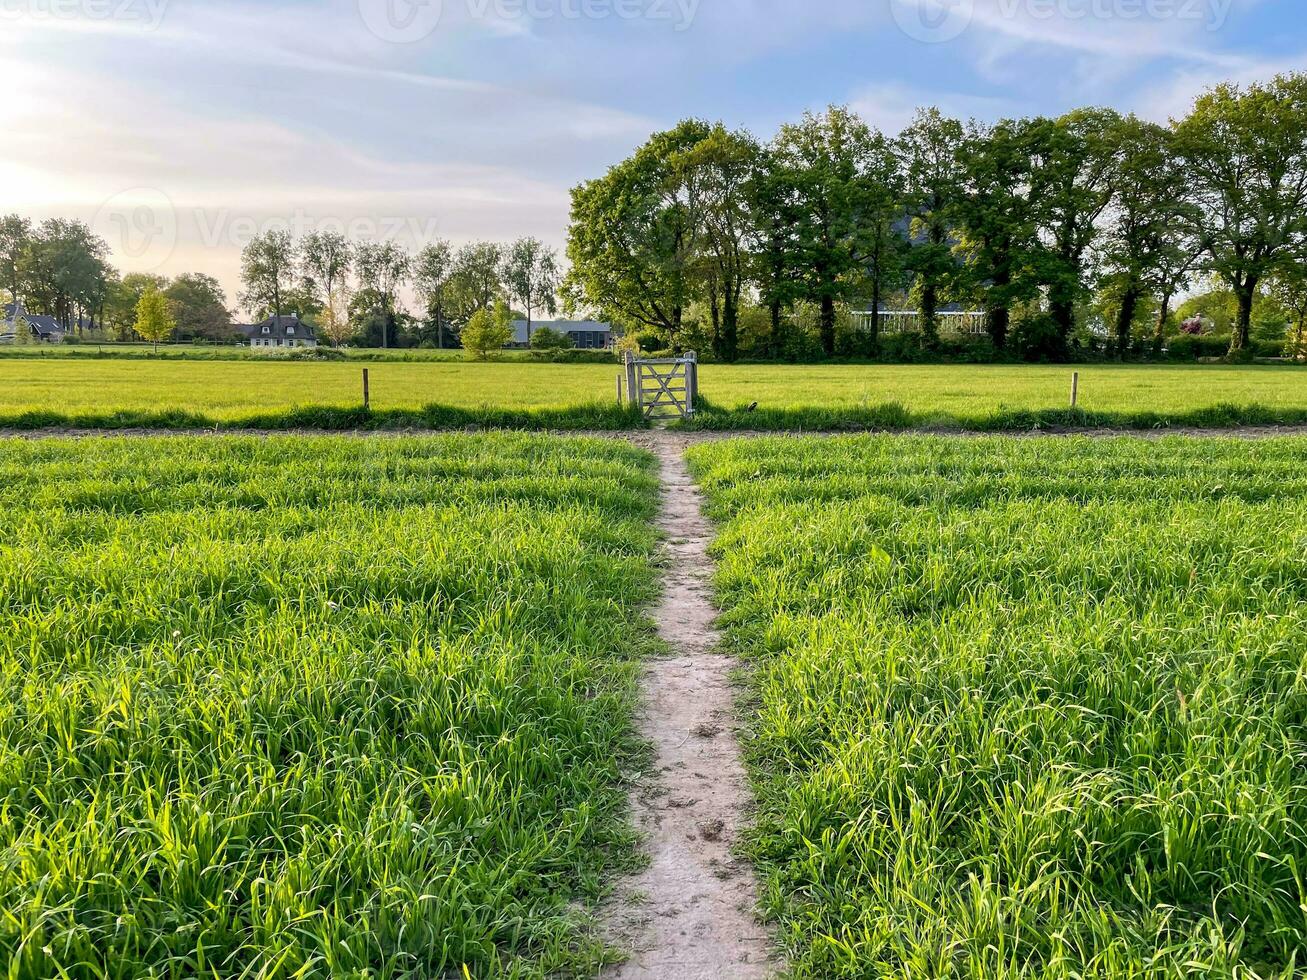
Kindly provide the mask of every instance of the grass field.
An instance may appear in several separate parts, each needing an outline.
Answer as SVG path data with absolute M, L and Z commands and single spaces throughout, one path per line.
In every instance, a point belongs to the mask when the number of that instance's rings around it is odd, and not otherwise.
M 1307 441 L 1165 440 L 1161 442 L 852 437 L 838 440 L 767 440 L 696 446 L 690 458 L 721 521 L 719 591 L 730 638 L 754 663 L 751 756 L 761 800 L 753 847 L 799 978 L 1299 978 L 1307 966 L 1307 450 Z
M 629 728 L 639 656 L 652 641 L 638 619 L 653 586 L 651 458 L 621 443 L 514 436 L 450 437 L 375 441 L 322 438 L 4 442 L 0 451 L 0 945 L 7 978 L 591 976 L 602 953 L 580 927 L 579 902 L 596 896 L 600 876 L 631 860 L 621 773 L 634 753 Z
M 206 425 L 224 424 L 357 426 L 365 421 L 354 410 L 361 402 L 361 365 L 346 363 L 103 361 L 0 358 L 0 423 L 23 426 L 65 423 Z M 1026 427 L 1031 413 L 1063 411 L 1069 402 L 1071 368 L 1039 366 L 704 366 L 701 370 L 701 394 L 717 409 L 700 420 L 705 427 L 810 428 L 856 425 L 901 428 L 915 425 L 964 424 L 985 428 Z M 376 424 L 457 425 L 471 423 L 613 428 L 634 425 L 634 420 L 616 409 L 616 366 L 454 362 L 369 364 Z M 1162 422 L 1203 423 L 1186 416 L 1222 405 L 1261 406 L 1264 415 L 1247 415 L 1250 421 L 1307 421 L 1307 368 L 1204 366 L 1082 366 L 1081 405 L 1089 413 L 1114 413 L 1127 423 L 1146 427 Z M 1092 424 L 1110 420 L 1092 415 L 1062 421 Z M 449 412 L 423 414 L 426 405 L 444 406 Z M 758 413 L 734 411 L 756 400 Z M 339 410 L 314 417 L 314 406 Z M 1218 415 L 1209 424 L 1225 424 Z

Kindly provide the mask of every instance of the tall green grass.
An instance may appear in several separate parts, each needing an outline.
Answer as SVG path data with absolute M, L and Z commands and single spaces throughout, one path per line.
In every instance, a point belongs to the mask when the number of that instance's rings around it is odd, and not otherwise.
M 763 872 L 767 907 L 779 920 L 798 977 L 1028 978 L 1299 977 L 1307 964 L 1307 441 L 1104 441 L 858 437 L 723 443 L 696 447 L 690 457 L 722 529 L 718 583 L 730 639 L 751 657 L 756 716 L 749 752 L 761 802 L 751 846 Z
M 0 443 L 0 954 L 10 978 L 589 976 L 608 954 L 587 937 L 580 908 L 599 893 L 601 877 L 632 860 L 620 774 L 635 752 L 629 725 L 639 654 L 649 641 L 638 608 L 652 593 L 650 520 L 656 486 L 649 457 L 621 443 L 518 436 L 449 437 L 372 441 L 333 438 L 41 441 Z

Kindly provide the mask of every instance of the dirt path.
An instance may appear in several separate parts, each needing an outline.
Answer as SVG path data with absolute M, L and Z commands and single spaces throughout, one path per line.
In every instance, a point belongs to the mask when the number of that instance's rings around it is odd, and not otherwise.
M 710 597 L 711 563 L 706 553 L 712 530 L 701 513 L 700 498 L 683 458 L 688 440 L 667 435 L 651 442 L 660 462 L 664 496 L 659 525 L 667 540 L 666 588 L 656 614 L 661 635 L 671 649 L 671 657 L 650 662 L 642 683 L 641 733 L 655 748 L 654 772 L 633 795 L 632 804 L 640 828 L 648 834 L 649 868 L 621 886 L 608 920 L 617 942 L 631 951 L 630 961 L 603 974 L 611 980 L 759 980 L 771 975 L 768 938 L 752 913 L 758 896 L 750 867 L 730 853 L 751 805 L 735 729 L 731 674 L 737 662 L 716 651 L 718 639 Z

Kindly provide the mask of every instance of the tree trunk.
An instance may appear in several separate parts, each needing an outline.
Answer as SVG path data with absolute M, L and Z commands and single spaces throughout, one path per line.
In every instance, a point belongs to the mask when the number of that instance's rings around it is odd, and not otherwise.
M 1007 303 L 994 301 L 988 305 L 986 328 L 996 351 L 1005 349 L 1010 326 L 1011 314 Z M 994 272 L 993 287 L 1007 287 L 1011 285 L 1011 272 L 1006 262 L 995 263 L 1000 267 Z
M 1250 275 L 1241 285 L 1236 287 L 1236 293 L 1238 301 L 1238 316 L 1230 350 L 1232 355 L 1244 350 L 1249 346 L 1251 326 L 1251 317 L 1258 283 L 1258 279 Z
M 779 359 L 782 355 L 783 350 L 782 327 L 782 304 L 779 298 L 773 298 L 770 304 L 771 324 L 771 337 L 772 357 Z
M 1116 326 L 1116 335 L 1117 355 L 1120 360 L 1125 360 L 1130 345 L 1133 322 L 1138 306 L 1139 295 L 1135 287 L 1130 287 L 1123 295 Z
M 1075 321 L 1075 314 L 1074 299 L 1059 292 L 1050 295 L 1050 313 L 1058 329 L 1060 338 L 1064 345 L 1068 342 L 1074 329 Z
M 723 356 L 721 326 L 721 311 L 717 289 L 714 285 L 710 290 L 710 313 L 712 329 L 711 343 L 714 355 L 719 358 Z
M 1170 305 L 1172 298 L 1172 293 L 1168 290 L 1162 294 L 1158 315 L 1155 326 L 1153 342 L 1154 354 L 1160 357 L 1165 341 L 1165 329 L 1170 313 Z
M 872 278 L 871 317 L 868 341 L 868 349 L 871 356 L 876 357 L 879 352 L 879 308 L 881 304 L 881 278 L 879 272 L 875 272 Z
M 738 356 L 738 296 L 734 287 L 728 287 L 725 292 L 724 302 L 722 332 L 722 356 L 729 363 L 734 362 Z
M 832 356 L 835 351 L 835 304 L 833 296 L 823 294 L 821 298 L 820 313 L 820 336 L 823 349 L 827 356 Z
M 927 281 L 922 285 L 920 293 L 920 300 L 921 332 L 924 346 L 928 348 L 937 347 L 939 334 L 938 327 L 938 289 L 935 283 Z

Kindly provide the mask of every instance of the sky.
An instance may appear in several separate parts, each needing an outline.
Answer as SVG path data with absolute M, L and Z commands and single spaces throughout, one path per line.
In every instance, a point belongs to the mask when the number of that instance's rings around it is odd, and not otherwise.
M 1307 5 L 1298 0 L 457 0 L 0 0 L 0 213 L 85 219 L 107 242 L 122 271 L 205 272 L 220 279 L 235 305 L 241 247 L 259 231 L 333 229 L 357 238 L 392 238 L 414 249 L 432 238 L 509 240 L 532 234 L 561 249 L 565 240 L 570 188 L 623 158 L 655 131 L 692 115 L 747 129 L 762 140 L 807 110 L 848 103 L 885 132 L 898 131 L 923 104 L 981 121 L 1103 104 L 1160 121 L 1184 113 L 1195 95 L 1220 80 L 1244 82 L 1307 67 Z

